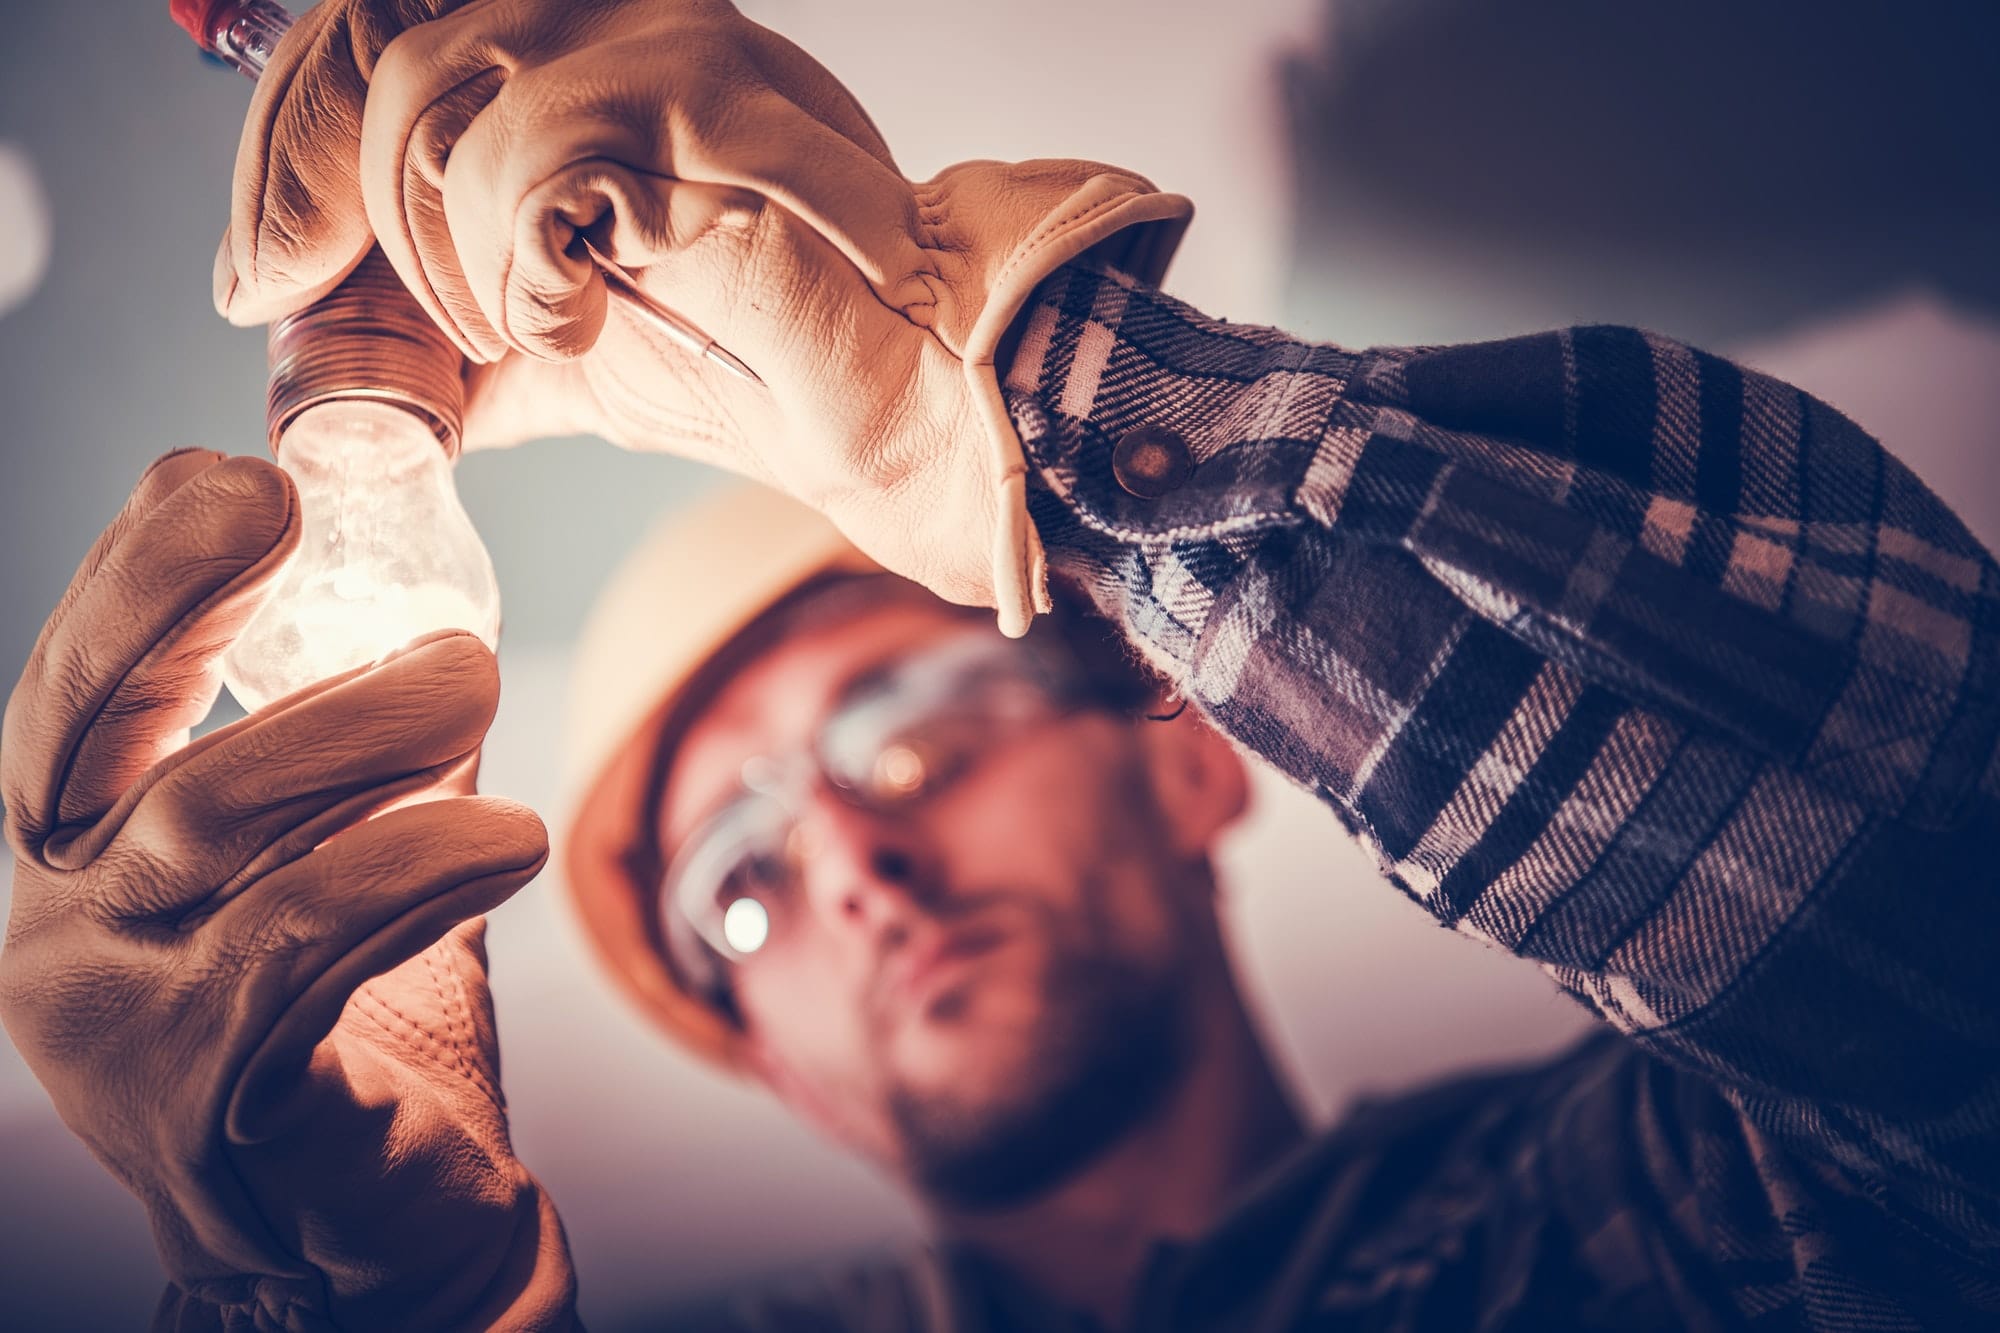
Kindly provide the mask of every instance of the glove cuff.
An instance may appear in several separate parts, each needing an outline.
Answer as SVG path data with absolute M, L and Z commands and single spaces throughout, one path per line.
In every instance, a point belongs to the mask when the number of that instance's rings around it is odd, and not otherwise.
M 1141 177 L 1108 169 L 1091 177 L 1033 226 L 992 273 L 983 304 L 964 345 L 963 363 L 970 394 L 986 431 L 986 459 L 996 501 L 992 574 L 999 629 L 1012 638 L 1025 634 L 1035 615 L 1050 609 L 1044 552 L 1026 509 L 1026 458 L 1000 390 L 997 355 L 1005 335 L 1040 283 L 1064 263 L 1088 254 L 1150 285 L 1158 285 L 1192 217 L 1194 205 L 1184 196 L 1159 192 Z

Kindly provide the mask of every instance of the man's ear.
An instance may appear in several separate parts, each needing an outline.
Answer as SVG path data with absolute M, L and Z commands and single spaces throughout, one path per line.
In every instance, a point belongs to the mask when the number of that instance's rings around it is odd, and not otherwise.
M 1218 836 L 1246 811 L 1249 798 L 1248 774 L 1243 761 L 1231 744 L 1191 707 L 1168 720 L 1146 720 L 1136 723 L 1141 746 L 1146 750 L 1150 779 L 1172 849 L 1186 857 L 1206 857 Z

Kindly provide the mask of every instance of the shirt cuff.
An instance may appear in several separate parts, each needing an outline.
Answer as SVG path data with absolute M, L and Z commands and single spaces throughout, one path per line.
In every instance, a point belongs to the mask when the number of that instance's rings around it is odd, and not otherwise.
M 1294 500 L 1356 363 L 1349 352 L 1294 340 L 1278 331 L 1215 320 L 1115 270 L 1075 260 L 1044 281 L 1023 313 L 1022 333 L 1001 385 L 1029 467 L 1029 511 L 1042 539 L 1052 577 L 1085 592 L 1103 614 L 1122 624 L 1159 667 L 1177 679 L 1187 667 L 1217 592 L 1235 569 L 1227 553 L 1302 520 Z

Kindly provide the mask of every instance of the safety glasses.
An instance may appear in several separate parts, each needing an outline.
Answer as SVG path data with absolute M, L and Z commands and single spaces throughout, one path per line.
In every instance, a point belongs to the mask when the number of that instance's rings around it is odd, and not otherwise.
M 1009 640 L 981 626 L 867 672 L 846 687 L 804 751 L 747 760 L 734 794 L 688 835 L 667 864 L 657 903 L 661 935 L 677 973 L 697 993 L 717 997 L 729 994 L 731 969 L 781 943 L 802 918 L 800 868 L 808 853 L 798 819 L 816 782 L 857 808 L 883 815 L 911 811 L 945 791 L 1014 739 L 1094 701 L 1091 682 L 1061 648 L 1030 639 Z

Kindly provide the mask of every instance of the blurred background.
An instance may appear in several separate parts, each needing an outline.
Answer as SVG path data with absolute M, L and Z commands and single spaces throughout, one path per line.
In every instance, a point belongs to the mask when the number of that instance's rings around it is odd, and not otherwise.
M 1872 430 L 1952 503 L 1988 545 L 2000 545 L 2000 151 L 2000 11 L 1985 3 L 1608 6 L 1584 0 L 1236 0 L 1225 7 L 1191 0 L 748 0 L 745 9 L 815 54 L 857 92 L 914 178 L 966 157 L 1086 156 L 1136 169 L 1196 200 L 1200 213 L 1167 287 L 1211 313 L 1351 345 L 1469 340 L 1588 320 L 1637 323 L 1727 352 L 1814 390 Z M 80 557 L 148 461 L 175 444 L 262 449 L 263 339 L 212 314 L 208 285 L 248 83 L 198 58 L 157 0 L 10 7 L 0 67 L 0 673 L 11 681 Z M 594 1329 L 653 1327 L 664 1310 L 745 1278 L 890 1244 L 913 1233 L 901 1201 L 753 1094 L 693 1067 L 622 1010 L 588 963 L 552 872 L 495 915 L 490 940 L 516 1146 L 562 1207 Z M 1431 927 L 1305 797 L 1266 781 L 1254 816 L 1226 850 L 1231 936 L 1273 1040 L 1317 1116 L 1465 1064 L 1522 1058 L 1563 1045 L 1585 1022 L 1539 973 Z M 484 786 L 560 816 L 554 777 L 567 653 L 596 587 L 651 519 L 712 483 L 700 468 L 576 439 L 464 459 L 458 483 L 495 557 L 505 595 L 504 700 L 488 749 Z M 161 1280 L 139 1209 L 67 1134 L 11 1046 L 0 1040 L 0 1326 L 37 1330 L 142 1328 Z

